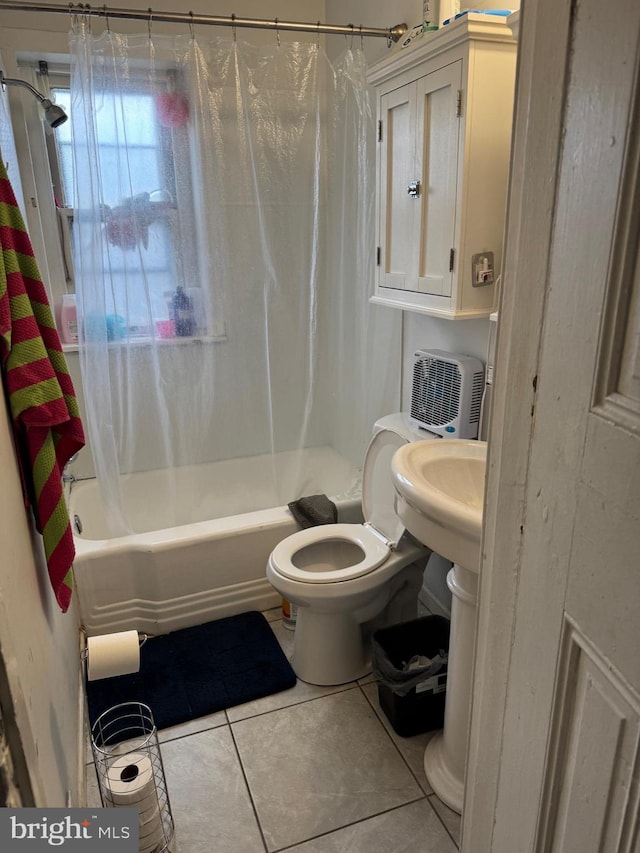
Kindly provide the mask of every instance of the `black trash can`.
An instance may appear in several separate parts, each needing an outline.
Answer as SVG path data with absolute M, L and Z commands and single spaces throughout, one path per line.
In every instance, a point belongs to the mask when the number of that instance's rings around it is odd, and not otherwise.
M 397 734 L 407 737 L 443 727 L 444 719 L 450 624 L 449 620 L 440 616 L 427 616 L 378 630 L 373 635 L 373 671 L 378 681 L 378 694 L 380 705 Z M 430 666 L 419 667 L 407 671 L 406 664 L 418 655 L 434 661 Z

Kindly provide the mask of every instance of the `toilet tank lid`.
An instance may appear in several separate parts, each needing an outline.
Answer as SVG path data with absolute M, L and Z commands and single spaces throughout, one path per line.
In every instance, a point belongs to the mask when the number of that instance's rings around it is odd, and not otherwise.
M 393 549 L 404 532 L 404 525 L 395 513 L 395 491 L 391 474 L 391 459 L 395 451 L 406 443 L 426 439 L 440 439 L 434 434 L 411 425 L 408 413 L 396 413 L 379 419 L 374 426 L 373 435 L 365 456 L 362 489 L 362 505 L 365 521 L 372 525 L 390 544 Z
M 382 430 L 387 430 L 401 436 L 407 442 L 429 439 L 437 439 L 441 437 L 411 423 L 409 412 L 401 412 L 384 416 L 380 418 L 375 422 L 373 430 L 373 435 Z
M 394 430 L 381 428 L 374 433 L 365 455 L 362 486 L 362 506 L 365 522 L 369 524 L 386 539 L 393 550 L 404 532 L 404 526 L 395 512 L 395 493 L 391 472 L 391 459 L 396 450 L 406 444 L 406 440 Z

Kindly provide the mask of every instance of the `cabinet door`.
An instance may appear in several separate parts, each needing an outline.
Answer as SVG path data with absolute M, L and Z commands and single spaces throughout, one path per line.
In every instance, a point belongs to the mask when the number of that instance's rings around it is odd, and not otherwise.
M 383 95 L 380 101 L 380 117 L 382 124 L 382 145 L 380 154 L 379 183 L 379 234 L 381 250 L 381 266 L 379 272 L 379 286 L 401 290 L 408 289 L 413 266 L 412 257 L 415 253 L 413 237 L 413 225 L 414 207 L 408 195 L 408 185 L 415 176 L 415 148 L 414 143 L 415 121 L 415 84 L 409 84 Z
M 421 181 L 419 197 L 412 200 L 419 210 L 413 219 L 412 243 L 417 248 L 414 254 L 416 264 L 411 289 L 423 293 L 447 297 L 451 295 L 454 260 L 459 149 L 460 117 L 459 100 L 461 96 L 462 62 L 458 61 L 420 78 L 416 84 L 416 127 L 415 178 Z

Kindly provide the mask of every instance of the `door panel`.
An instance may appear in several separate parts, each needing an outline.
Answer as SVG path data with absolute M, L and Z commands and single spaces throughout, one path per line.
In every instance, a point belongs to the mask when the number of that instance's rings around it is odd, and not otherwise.
M 507 691 L 492 852 L 637 851 L 640 753 L 640 413 L 637 391 L 640 287 L 638 271 L 638 212 L 640 208 L 640 4 L 635 0 L 621 0 L 614 15 L 605 19 L 596 0 L 573 3 L 560 171 L 556 179 L 556 201 L 534 408 L 521 536 L 517 598 Z M 533 230 L 529 236 L 533 254 L 546 236 Z M 514 272 L 526 278 L 525 263 Z
M 413 239 L 420 248 L 417 275 L 419 292 L 445 296 L 451 296 L 452 279 L 450 252 L 454 245 L 460 121 L 456 114 L 457 99 L 462 77 L 462 62 L 458 61 L 428 75 L 417 82 L 417 122 L 418 132 L 417 171 L 421 178 L 422 190 L 414 226 Z
M 610 668 L 607 661 L 567 617 L 559 670 L 558 716 L 556 720 L 538 850 L 579 851 L 586 853 L 630 848 L 637 801 L 627 793 L 634 790 L 635 763 L 640 726 L 636 697 Z
M 381 286 L 399 289 L 405 289 L 413 254 L 412 233 L 413 206 L 407 192 L 408 184 L 417 177 L 413 163 L 414 153 L 413 139 L 415 130 L 414 121 L 415 88 L 412 83 L 391 92 L 381 98 L 381 112 L 383 124 L 383 145 L 381 157 L 379 198 L 384 200 L 381 205 L 379 230 L 383 253 Z

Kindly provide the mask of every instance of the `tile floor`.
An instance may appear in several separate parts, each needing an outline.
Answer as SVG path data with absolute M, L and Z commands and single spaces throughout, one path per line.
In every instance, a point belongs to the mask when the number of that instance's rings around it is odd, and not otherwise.
M 282 850 L 309 853 L 457 853 L 461 819 L 437 799 L 425 778 L 422 761 L 429 734 L 404 739 L 396 735 L 377 702 L 377 685 L 371 677 L 339 687 L 318 687 L 299 682 L 290 690 L 158 732 L 176 830 L 173 853 L 275 853 Z M 265 613 L 286 655 L 292 652 L 293 633 L 283 627 L 278 610 Z M 87 765 L 87 804 L 100 805 L 93 763 Z

